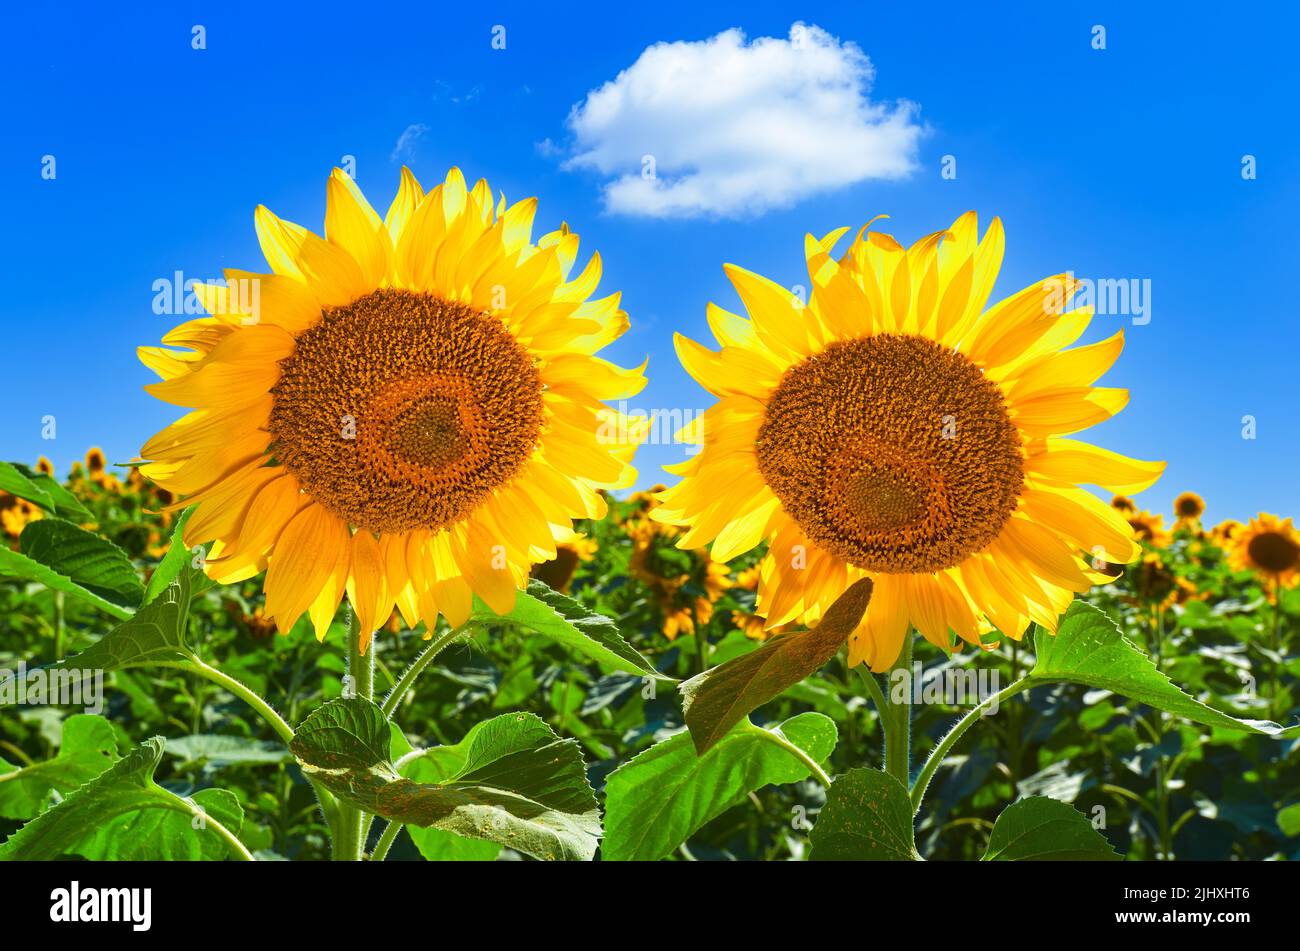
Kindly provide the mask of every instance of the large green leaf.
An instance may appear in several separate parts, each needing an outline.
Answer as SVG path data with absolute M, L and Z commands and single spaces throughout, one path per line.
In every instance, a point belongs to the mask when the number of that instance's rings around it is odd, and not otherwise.
M 111 542 L 70 522 L 56 518 L 45 518 L 30 523 L 24 528 L 19 541 L 21 554 L 67 578 L 75 585 L 122 608 L 133 609 L 142 603 L 144 590 L 135 569 L 126 553 Z
M 604 860 L 657 860 L 669 854 L 707 822 L 744 800 L 750 792 L 771 784 L 786 784 L 807 778 L 811 772 L 805 763 L 764 734 L 769 732 L 745 720 L 703 754 L 698 756 L 688 733 L 683 731 L 645 750 L 610 774 L 606 787 L 606 831 L 601 850 Z M 834 722 L 820 713 L 803 713 L 770 730 L 806 752 L 815 762 L 824 763 L 836 745 L 837 731 Z
M 182 663 L 194 657 L 187 638 L 189 608 L 197 585 L 207 582 L 203 574 L 185 565 L 176 578 L 164 591 L 130 618 L 83 651 L 52 666 L 82 671 L 109 671 L 167 663 Z
M 1045 797 L 1032 797 L 1013 803 L 1001 813 L 994 824 L 983 860 L 1009 860 L 1014 861 L 1047 860 L 1096 861 L 1118 860 L 1120 856 L 1084 815 L 1069 804 Z
M 53 511 L 55 507 L 53 498 L 15 465 L 7 462 L 0 461 L 0 490 L 9 494 L 30 502 L 48 511 Z
M 906 861 L 921 859 L 915 850 L 911 803 L 907 789 L 893 776 L 875 769 L 856 768 L 838 777 L 828 792 L 826 802 L 810 835 L 812 847 L 809 860 L 873 860 Z
M 541 635 L 590 658 L 606 669 L 661 679 L 672 679 L 661 673 L 622 637 L 615 623 L 607 617 L 590 611 L 578 602 L 553 590 L 538 580 L 531 579 L 526 591 L 517 592 L 515 608 L 508 615 L 497 615 L 479 599 L 475 599 L 474 618 L 482 622 L 514 625 Z
M 228 847 L 204 821 L 205 812 L 237 834 L 243 811 L 234 822 L 233 797 L 204 796 L 202 801 L 187 801 L 159 787 L 152 776 L 163 754 L 164 740 L 153 736 L 107 770 L 66 796 L 63 800 L 20 828 L 0 848 L 0 860 L 52 860 L 75 856 L 91 858 L 129 858 L 216 857 Z M 145 814 L 158 811 L 177 814 L 178 821 L 168 821 Z M 221 846 L 201 844 L 197 839 L 212 839 Z M 232 820 L 229 824 L 219 819 L 219 813 Z
M 685 719 L 698 752 L 705 753 L 752 711 L 812 674 L 830 660 L 860 622 L 871 596 L 872 582 L 864 578 L 852 585 L 827 611 L 820 624 L 810 630 L 775 638 L 757 650 L 710 669 L 681 684 Z
M 0 577 L 37 582 L 52 590 L 69 594 L 120 620 L 124 620 L 132 616 L 129 610 L 81 586 L 68 577 L 42 563 L 4 546 L 0 546 Z
M 71 492 L 48 475 L 36 472 L 23 464 L 0 462 L 0 489 L 31 502 L 61 518 L 65 518 L 77 522 L 89 522 L 95 517 Z
M 331 700 L 312 714 L 300 725 L 291 748 L 307 776 L 366 811 L 409 825 L 441 829 L 463 837 L 500 843 L 539 859 L 591 859 L 600 834 L 599 812 L 576 741 L 559 739 L 546 723 L 532 714 L 507 714 L 476 724 L 460 743 L 425 752 L 442 776 L 436 783 L 417 782 L 399 774 L 390 760 L 391 728 L 379 707 L 366 699 Z
M 500 843 L 483 839 L 471 839 L 437 828 L 410 825 L 405 829 L 422 856 L 429 861 L 490 861 L 496 859 L 502 850 Z M 405 761 L 399 773 L 406 778 L 422 784 L 438 784 L 457 774 L 465 766 L 464 743 L 455 746 L 435 747 Z
M 138 810 L 119 815 L 95 828 L 76 847 L 76 854 L 88 860 L 133 861 L 145 860 L 188 861 L 214 861 L 226 858 L 229 846 L 216 834 L 201 834 L 207 816 L 220 822 L 234 834 L 240 835 L 244 813 L 237 797 L 227 790 L 211 788 L 196 792 L 189 800 L 201 812 L 194 814 L 172 809 L 156 808 Z
M 1029 683 L 1068 682 L 1108 690 L 1188 720 L 1210 726 L 1282 737 L 1300 736 L 1300 726 L 1285 729 L 1270 721 L 1240 719 L 1212 708 L 1188 695 L 1170 681 L 1143 651 L 1127 639 L 1111 619 L 1097 608 L 1077 599 L 1062 617 L 1056 636 L 1040 632 L 1035 635 L 1036 662 L 1029 676 Z
M 58 753 L 54 758 L 22 769 L 14 769 L 0 759 L 0 817 L 24 820 L 38 816 L 54 792 L 63 797 L 108 769 L 118 758 L 116 737 L 112 724 L 102 717 L 82 714 L 69 716 L 63 723 L 62 738 Z

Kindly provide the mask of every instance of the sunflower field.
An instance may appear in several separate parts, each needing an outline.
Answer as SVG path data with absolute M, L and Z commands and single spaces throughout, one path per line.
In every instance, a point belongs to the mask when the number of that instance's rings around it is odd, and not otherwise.
M 717 349 L 677 335 L 681 364 L 717 401 L 676 435 L 690 451 L 651 489 L 635 466 L 650 420 L 612 407 L 644 387 L 646 366 L 624 368 L 595 355 L 630 327 L 617 292 L 597 294 L 603 268 L 566 225 L 533 239 L 534 198 L 512 204 L 453 169 L 429 191 L 406 169 L 382 218 L 343 170 L 328 177 L 324 237 L 258 206 L 254 226 L 270 272 L 233 271 L 192 289 L 197 315 L 137 351 L 159 380 L 145 389 L 178 415 L 119 466 L 95 448 L 67 474 L 46 461 L 0 463 L 0 596 L 7 630 L 0 642 L 0 859 L 675 860 L 1280 859 L 1300 852 L 1300 773 L 1295 766 L 1300 537 L 1288 517 L 1203 525 L 1204 500 L 1186 491 L 1169 514 L 1144 511 L 1139 497 L 1165 470 L 1075 438 L 1125 408 L 1128 390 L 1095 384 L 1121 356 L 1125 334 L 1074 347 L 1093 317 L 1069 271 L 995 299 L 1005 235 L 996 217 L 981 231 L 974 211 L 908 245 L 868 224 L 806 239 L 807 296 L 736 265 L 724 266 L 746 313 L 706 308 Z
M 579 522 L 577 535 L 536 569 L 530 590 L 546 615 L 493 620 L 443 647 L 399 709 L 405 732 L 393 735 L 395 762 L 424 747 L 447 758 L 408 759 L 399 771 L 414 781 L 437 782 L 460 756 L 468 733 L 503 718 L 525 723 L 573 759 L 569 779 L 590 822 L 580 857 L 590 857 L 604 815 L 601 859 L 805 859 L 816 855 L 815 823 L 830 810 L 824 778 L 884 763 L 882 718 L 843 649 L 813 674 L 757 708 L 751 720 L 807 754 L 792 757 L 760 730 L 734 732 L 700 758 L 691 745 L 674 683 L 777 642 L 754 612 L 759 561 L 752 555 L 723 570 L 704 555 L 676 548 L 679 531 L 651 519 L 652 492 L 611 501 L 606 518 Z M 1104 842 L 1080 831 L 1078 847 L 1104 857 L 1151 859 L 1296 858 L 1300 847 L 1300 778 L 1292 741 L 1247 731 L 1231 719 L 1287 721 L 1300 672 L 1287 636 L 1300 616 L 1300 592 L 1249 564 L 1250 538 L 1294 538 L 1287 524 L 1202 526 L 1194 495 L 1183 514 L 1162 518 L 1118 497 L 1114 503 L 1142 535 L 1143 557 L 1088 594 L 1097 611 L 1063 620 L 1058 636 L 1094 623 L 1119 674 L 1079 666 L 1003 703 L 940 758 L 917 818 L 915 848 L 927 858 L 979 859 L 995 840 L 998 817 L 1012 802 L 1050 799 L 1100 827 Z M 0 590 L 11 633 L 0 654 L 0 668 L 56 664 L 115 638 L 126 646 L 110 655 L 102 712 L 52 706 L 22 707 L 0 720 L 0 832 L 13 859 L 18 830 L 73 803 L 72 794 L 132 760 L 150 737 L 161 736 L 142 768 L 165 792 L 222 819 L 254 858 L 330 858 L 332 833 L 304 769 L 255 709 L 220 683 L 176 664 L 184 648 L 273 702 L 292 724 L 346 692 L 348 615 L 342 611 L 319 644 L 307 618 L 279 637 L 255 581 L 213 586 L 172 553 L 179 518 L 159 511 L 172 499 L 131 470 L 119 479 L 95 451 L 58 482 L 40 467 L 5 466 L 5 581 Z M 220 839 L 136 810 L 35 845 L 31 858 L 67 853 L 93 858 L 221 859 L 234 853 Z M 509 844 L 411 824 L 395 838 L 372 831 L 367 852 L 393 860 L 487 860 L 513 854 Z M 1034 669 L 1039 629 L 1022 641 L 948 655 L 922 640 L 913 657 L 929 673 L 980 671 L 1009 687 Z M 376 691 L 388 693 L 429 645 L 394 613 L 376 634 Z M 972 708 L 941 701 L 914 704 L 913 747 L 924 758 Z M 27 561 L 41 558 L 42 522 L 76 540 L 49 559 L 50 576 Z M 116 618 L 144 590 L 156 599 L 124 623 Z M 189 607 L 180 612 L 159 579 L 170 576 Z M 1196 707 L 1194 696 L 1209 701 L 1223 716 Z

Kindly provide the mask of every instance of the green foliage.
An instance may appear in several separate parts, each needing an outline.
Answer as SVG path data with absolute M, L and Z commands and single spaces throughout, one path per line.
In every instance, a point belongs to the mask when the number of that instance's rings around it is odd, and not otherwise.
M 839 777 L 828 792 L 826 803 L 810 835 L 812 860 L 862 860 L 907 861 L 920 859 L 913 844 L 912 811 L 907 789 L 896 778 L 880 770 L 857 768 Z
M 540 859 L 590 859 L 594 854 L 600 833 L 599 810 L 587 778 L 577 742 L 560 739 L 541 719 L 527 714 L 507 714 L 476 724 L 461 743 L 422 752 L 437 775 L 434 782 L 417 782 L 399 774 L 389 757 L 391 734 L 381 710 L 370 701 L 356 698 L 331 701 L 304 720 L 291 747 L 305 772 L 335 794 L 369 812 L 403 824 L 435 828 L 467 838 L 493 841 Z
M 369 702 L 345 701 L 347 608 L 319 644 L 305 620 L 285 637 L 271 633 L 259 579 L 213 587 L 180 540 L 184 516 L 154 515 L 172 500 L 85 475 L 62 484 L 22 466 L 0 466 L 0 489 L 32 502 L 42 517 L 0 549 L 0 672 L 18 665 L 104 675 L 104 717 L 58 706 L 5 708 L 0 715 L 0 852 L 8 857 L 227 858 L 237 853 L 213 826 L 195 828 L 195 805 L 262 858 L 329 858 L 337 810 L 347 803 L 377 815 L 361 851 L 374 852 L 390 816 L 401 825 L 388 860 L 486 860 L 527 857 L 635 859 L 1040 858 L 1300 859 L 1300 762 L 1295 755 L 1300 589 L 1283 589 L 1276 609 L 1268 585 L 1230 568 L 1216 545 L 1189 529 L 1158 550 L 1159 572 L 1144 562 L 1070 607 L 1055 637 L 1041 630 L 990 651 L 948 655 L 917 641 L 926 677 L 977 673 L 998 690 L 1023 680 L 1028 689 L 1006 697 L 940 757 L 918 809 L 897 779 L 869 767 L 882 763 L 881 725 L 857 673 L 846 668 L 843 633 L 828 627 L 765 636 L 753 625 L 752 555 L 741 559 L 721 586 L 701 553 L 676 549 L 674 536 L 646 538 L 644 497 L 610 501 L 610 517 L 578 526 L 594 543 L 573 577 L 533 582 L 504 619 L 478 604 L 461 638 L 445 630 L 376 634 L 376 697 L 383 696 L 436 635 L 440 648 L 389 720 Z M 912 711 L 913 772 L 972 706 L 949 698 L 920 702 Z M 261 696 L 299 727 L 294 756 L 250 697 Z
M 688 733 L 679 733 L 650 747 L 611 773 L 606 784 L 606 831 L 601 853 L 605 860 L 654 860 L 668 855 L 706 823 L 744 800 L 749 794 L 768 785 L 793 783 L 808 777 L 811 770 L 793 754 L 772 742 L 767 733 L 776 733 L 806 752 L 816 762 L 824 764 L 836 744 L 837 730 L 830 718 L 811 712 L 796 716 L 768 730 L 744 721 L 699 756 Z
M 203 822 L 207 814 L 237 833 L 243 816 L 234 795 L 214 790 L 189 802 L 161 788 L 152 779 L 163 753 L 163 739 L 155 736 L 24 826 L 0 846 L 0 860 L 51 860 L 77 856 L 94 859 L 127 859 L 218 858 L 228 846 Z
M 1270 721 L 1243 720 L 1218 711 L 1191 697 L 1172 683 L 1139 648 L 1126 638 L 1114 622 L 1094 606 L 1076 600 L 1062 618 L 1057 635 L 1041 634 L 1036 638 L 1037 660 L 1030 674 L 1030 682 L 1068 682 L 1111 691 L 1185 719 L 1209 726 L 1279 736 L 1300 736 L 1300 728 L 1284 730 Z
M 1106 840 L 1079 811 L 1065 803 L 1045 797 L 1033 797 L 1011 804 L 998 818 L 992 830 L 984 860 L 1019 861 L 1042 860 L 1116 860 L 1120 857 Z
M 65 796 L 104 771 L 118 759 L 117 737 L 111 724 L 101 717 L 81 714 L 69 717 L 62 725 L 62 738 L 58 753 L 54 758 L 20 769 L 0 760 L 0 816 L 12 819 L 30 819 L 40 814 L 53 796 Z

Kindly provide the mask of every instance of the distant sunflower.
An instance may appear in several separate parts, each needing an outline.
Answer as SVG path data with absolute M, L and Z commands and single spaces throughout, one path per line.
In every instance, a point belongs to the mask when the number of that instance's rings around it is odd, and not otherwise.
M 1266 513 L 1262 513 L 1234 534 L 1229 560 L 1231 567 L 1238 571 L 1252 571 L 1274 581 L 1280 585 L 1290 587 L 1300 582 L 1300 533 L 1294 528 L 1291 518 L 1281 519 Z
M 1105 577 L 1089 568 L 1080 551 L 1124 564 L 1141 553 L 1123 516 L 1078 484 L 1093 483 L 1115 492 L 1138 492 L 1158 479 L 1164 464 L 1138 461 L 1065 437 L 1109 418 L 1127 404 L 1127 391 L 1091 386 L 1120 355 L 1123 334 L 1068 351 L 1092 319 L 1088 308 L 1062 312 L 1078 283 L 1068 273 L 1035 285 L 985 310 L 1003 254 L 1002 225 L 996 218 L 980 242 L 974 212 L 907 248 L 867 225 L 838 261 L 830 253 L 848 228 L 805 242 L 812 293 L 808 302 L 757 274 L 729 265 L 726 270 L 748 312 L 748 320 L 710 304 L 707 316 L 720 353 L 678 335 L 677 351 L 687 371 L 720 400 L 682 434 L 703 449 L 672 471 L 685 477 L 662 494 L 663 506 L 653 517 L 687 527 L 681 546 L 712 545 L 712 557 L 724 562 L 769 539 L 756 606 L 770 628 L 796 620 L 811 624 L 859 576 L 876 580 L 867 616 L 850 639 L 850 662 L 886 670 L 897 658 L 909 624 L 945 650 L 956 646 L 949 632 L 978 645 L 987 619 L 1007 636 L 1019 637 L 1032 620 L 1052 630 L 1072 597 Z
M 55 473 L 53 464 L 46 456 L 40 456 L 35 466 L 35 471 L 41 474 L 53 477 Z
M 1242 523 L 1233 519 L 1228 519 L 1212 528 L 1209 534 L 1212 541 L 1221 549 L 1227 548 L 1243 527 Z
M 640 369 L 625 370 L 592 355 L 628 328 L 617 294 L 590 300 L 602 273 L 598 255 L 571 280 L 579 239 L 565 227 L 530 241 L 537 200 L 495 204 L 486 180 L 469 189 L 457 168 L 428 194 L 405 168 L 396 198 L 382 220 L 347 175 L 335 168 L 328 184 L 324 239 L 258 206 L 254 225 L 273 274 L 227 270 L 226 285 L 200 285 L 195 290 L 212 316 L 187 322 L 164 336 L 163 343 L 186 349 L 140 348 L 141 359 L 164 379 L 146 388 L 162 401 L 195 409 L 146 443 L 144 474 L 196 507 L 184 530 L 186 546 L 214 540 L 206 570 L 218 582 L 241 580 L 265 570 L 266 614 L 285 633 L 305 611 L 322 638 L 345 591 L 357 616 L 364 645 L 396 606 L 410 627 L 422 619 L 431 633 L 440 614 L 455 626 L 467 620 L 475 594 L 497 612 L 509 612 L 532 564 L 555 557 L 555 528 L 568 529 L 576 517 L 601 518 L 606 507 L 597 487 L 626 487 L 636 475 L 629 462 L 644 427 L 609 410 L 602 401 L 635 395 L 646 382 Z
M 698 625 L 707 624 L 712 618 L 715 604 L 733 584 L 726 565 L 698 555 L 676 549 L 673 544 L 681 533 L 677 528 L 642 517 L 628 523 L 626 530 L 633 546 L 628 572 L 649 591 L 660 612 L 662 633 L 671 641 L 681 634 L 694 634 Z M 648 498 L 645 510 L 653 512 L 656 502 Z
M 86 470 L 92 478 L 99 476 L 104 472 L 106 464 L 106 459 L 102 449 L 98 447 L 93 447 L 85 453 L 85 464 Z
M 535 565 L 532 570 L 532 576 L 556 591 L 568 592 L 573 578 L 579 565 L 592 560 L 600 547 L 594 539 L 571 531 L 556 537 L 556 556 L 552 559 Z
M 1136 511 L 1136 504 L 1131 499 L 1126 496 L 1117 494 L 1113 496 L 1110 503 L 1112 507 L 1119 511 L 1127 514 Z
M 1204 500 L 1196 493 L 1188 491 L 1177 496 L 1174 503 L 1174 509 L 1177 527 L 1199 528 L 1201 517 L 1205 510 Z
M 1127 513 L 1127 520 L 1136 538 L 1143 543 L 1153 547 L 1163 547 L 1169 544 L 1171 540 L 1170 533 L 1165 529 L 1163 516 L 1142 510 L 1135 510 Z
M 15 496 L 7 492 L 0 491 L 0 530 L 13 539 L 18 539 L 26 525 L 43 517 L 44 513 L 40 508 L 24 499 Z

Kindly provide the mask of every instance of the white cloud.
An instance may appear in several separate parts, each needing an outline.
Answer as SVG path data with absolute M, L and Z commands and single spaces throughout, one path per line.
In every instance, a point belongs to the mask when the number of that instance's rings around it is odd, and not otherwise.
M 844 42 L 815 26 L 795 23 L 787 39 L 764 37 L 751 42 L 735 27 L 704 41 L 660 43 L 645 49 L 635 63 L 574 106 L 568 118 L 574 149 L 564 168 L 595 170 L 609 179 L 602 185 L 607 210 L 616 213 L 657 217 L 740 216 L 790 205 L 804 197 L 870 179 L 898 179 L 914 170 L 921 128 L 913 102 L 889 106 L 869 101 L 868 94 L 876 71 L 857 44 Z M 653 160 L 653 178 L 642 171 Z
M 390 156 L 390 161 L 395 161 L 404 156 L 412 153 L 415 142 L 421 138 L 428 130 L 428 126 L 417 122 L 408 126 L 400 135 Z

